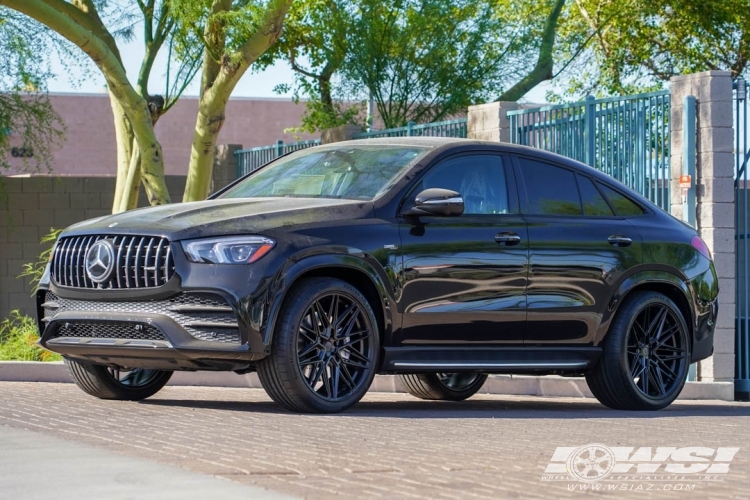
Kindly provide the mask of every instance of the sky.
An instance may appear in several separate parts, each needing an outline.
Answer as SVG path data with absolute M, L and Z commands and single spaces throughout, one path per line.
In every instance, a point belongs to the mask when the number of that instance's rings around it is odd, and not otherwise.
M 282 98 L 291 98 L 291 93 L 279 94 L 273 91 L 275 86 L 282 83 L 291 84 L 294 80 L 294 72 L 286 62 L 280 62 L 260 73 L 249 72 L 244 75 L 233 93 L 233 97 Z M 104 93 L 105 89 L 104 79 L 95 68 L 87 74 L 73 67 L 70 72 L 60 64 L 54 61 L 52 69 L 56 77 L 48 82 L 49 92 Z M 122 45 L 121 56 L 131 82 L 135 82 L 144 52 L 141 36 L 139 32 L 133 41 Z M 166 76 L 161 68 L 165 67 L 165 50 L 162 50 L 156 60 L 149 85 L 149 93 L 153 95 L 164 95 Z M 546 83 L 538 86 L 524 97 L 526 102 L 544 103 L 546 91 L 551 87 Z M 196 78 L 183 94 L 187 96 L 197 96 L 199 92 L 199 78 Z

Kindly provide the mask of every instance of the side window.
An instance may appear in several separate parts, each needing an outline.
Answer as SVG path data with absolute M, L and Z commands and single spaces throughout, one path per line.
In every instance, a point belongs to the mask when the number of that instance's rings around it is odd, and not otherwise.
M 645 212 L 639 206 L 625 196 L 603 184 L 597 183 L 597 184 L 605 195 L 609 200 L 617 215 L 624 216 L 642 215 Z
M 465 205 L 464 214 L 504 214 L 510 211 L 506 177 L 502 157 L 495 155 L 467 155 L 446 160 L 430 170 L 412 195 L 416 195 L 420 190 L 432 188 L 441 188 L 456 191 L 462 195 Z
M 575 174 L 571 171 L 548 164 L 522 157 L 519 157 L 521 172 L 524 180 L 529 201 L 529 213 L 543 215 L 582 215 L 581 201 L 576 183 Z
M 584 215 L 593 216 L 613 216 L 612 210 L 604 198 L 595 186 L 591 179 L 577 174 L 578 184 L 582 201 Z

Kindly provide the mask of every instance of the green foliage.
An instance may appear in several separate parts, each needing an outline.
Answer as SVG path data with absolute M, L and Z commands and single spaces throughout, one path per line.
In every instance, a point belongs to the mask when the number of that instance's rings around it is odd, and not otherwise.
M 663 88 L 671 77 L 676 75 L 718 69 L 730 71 L 735 77 L 746 73 L 750 48 L 750 0 L 653 0 L 648 2 L 613 0 L 577 0 L 569 5 L 561 31 L 567 41 L 590 38 L 591 42 L 584 53 L 568 70 L 566 76 L 569 83 L 565 93 L 581 96 L 588 94 L 603 95 L 635 93 Z M 575 46 L 561 47 L 561 53 L 569 55 L 575 52 Z
M 556 0 L 297 0 L 289 13 L 281 39 L 260 61 L 259 71 L 280 58 L 289 63 L 295 72 L 293 94 L 296 101 L 305 100 L 308 108 L 300 130 L 310 132 L 351 122 L 362 125 L 365 100 L 372 96 L 385 127 L 401 127 L 411 120 L 420 123 L 440 120 L 465 111 L 467 106 L 494 99 L 533 73 L 548 19 Z M 547 71 L 541 71 L 541 79 L 548 78 Z
M 0 46 L 3 50 L 0 60 L 0 171 L 20 167 L 28 171 L 50 170 L 52 157 L 51 150 L 62 142 L 65 128 L 59 116 L 52 107 L 47 97 L 45 82 L 51 75 L 47 55 L 59 55 L 63 47 L 54 41 L 49 32 L 32 21 L 5 7 L 0 7 Z M 11 161 L 13 148 L 26 152 L 15 161 Z
M 0 322 L 0 361 L 58 361 L 62 359 L 60 355 L 44 350 L 35 344 L 39 337 L 38 327 L 34 319 L 21 314 L 17 309 L 11 312 L 10 317 Z
M 23 264 L 23 271 L 17 278 L 29 278 L 32 289 L 32 296 L 35 295 L 40 281 L 43 276 L 47 266 L 51 259 L 52 251 L 54 244 L 57 240 L 62 230 L 58 230 L 51 228 L 49 233 L 41 239 L 41 244 L 48 246 L 39 256 L 36 262 Z

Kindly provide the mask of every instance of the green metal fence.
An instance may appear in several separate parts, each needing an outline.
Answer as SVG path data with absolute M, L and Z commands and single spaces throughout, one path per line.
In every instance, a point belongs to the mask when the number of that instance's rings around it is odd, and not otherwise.
M 422 124 L 417 124 L 410 122 L 404 127 L 365 132 L 354 134 L 353 139 L 361 139 L 391 137 L 427 136 L 442 137 L 446 137 L 467 138 L 467 118 Z
M 281 156 L 291 152 L 319 145 L 322 142 L 318 139 L 313 140 L 302 141 L 291 143 L 285 143 L 280 140 L 275 144 L 270 146 L 258 147 L 236 151 L 235 153 L 237 160 L 237 178 L 241 177 L 259 168 L 273 160 Z
M 750 114 L 748 94 L 748 86 L 744 79 L 738 78 L 734 83 L 734 105 L 735 177 L 736 279 L 735 298 L 736 302 L 735 343 L 736 360 L 735 367 L 735 398 L 745 400 L 750 398 L 750 233 L 750 202 L 748 198 L 749 177 L 748 172 L 748 163 L 750 159 Z
M 601 99 L 588 98 L 582 102 L 512 111 L 508 112 L 512 142 L 546 150 L 581 161 L 614 177 L 648 198 L 669 212 L 670 156 L 670 99 L 669 90 L 651 93 Z

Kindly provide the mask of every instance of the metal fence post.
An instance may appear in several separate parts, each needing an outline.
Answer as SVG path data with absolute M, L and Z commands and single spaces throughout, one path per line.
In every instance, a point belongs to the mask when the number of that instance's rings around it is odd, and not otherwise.
M 413 129 L 415 125 L 415 122 L 413 121 L 409 121 L 407 124 L 407 136 L 411 137 L 413 134 Z
M 595 156 L 596 152 L 596 146 L 595 142 L 596 138 L 596 108 L 595 97 L 591 95 L 586 97 L 585 106 L 585 116 L 584 114 L 585 128 L 586 154 L 585 156 L 587 164 L 592 167 L 596 167 L 596 160 Z
M 277 140 L 276 145 L 276 157 L 278 157 L 282 156 L 283 152 L 283 141 L 281 140 Z

